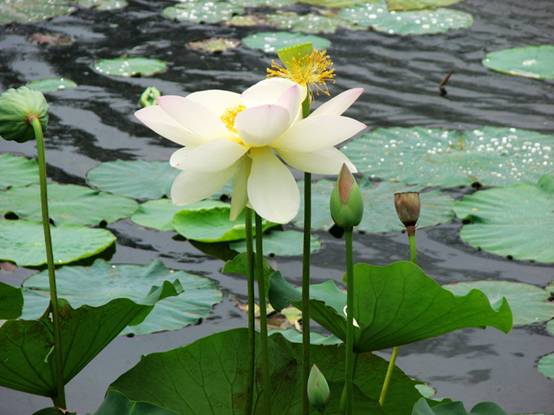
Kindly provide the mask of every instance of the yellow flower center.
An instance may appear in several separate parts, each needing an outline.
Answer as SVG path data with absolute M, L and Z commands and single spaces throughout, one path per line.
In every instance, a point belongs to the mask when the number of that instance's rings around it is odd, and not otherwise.
M 247 108 L 243 105 L 238 105 L 234 107 L 227 108 L 223 114 L 220 118 L 229 130 L 234 133 L 238 133 L 234 125 L 236 118 L 238 114 Z
M 311 53 L 301 57 L 296 57 L 291 60 L 286 67 L 281 65 L 274 61 L 267 70 L 267 77 L 280 77 L 289 79 L 299 84 L 306 86 L 311 94 L 320 92 L 326 95 L 330 95 L 326 82 L 334 82 L 335 74 L 333 63 L 331 59 L 324 50 L 313 50 Z

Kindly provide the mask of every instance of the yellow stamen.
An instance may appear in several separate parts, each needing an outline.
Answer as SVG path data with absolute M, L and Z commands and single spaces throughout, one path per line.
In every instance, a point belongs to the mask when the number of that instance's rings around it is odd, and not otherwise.
M 236 105 L 238 106 L 228 108 L 223 114 L 220 118 L 224 123 L 229 130 L 235 133 L 237 133 L 237 131 L 234 125 L 235 123 L 236 118 L 239 113 L 246 109 L 247 108 L 243 105 Z
M 299 84 L 306 86 L 311 94 L 315 93 L 317 94 L 322 93 L 326 95 L 330 95 L 326 82 L 335 82 L 335 73 L 332 60 L 324 50 L 314 50 L 310 54 L 300 57 L 293 58 L 286 67 L 281 65 L 273 60 L 271 66 L 267 70 L 267 77 L 280 77 L 289 79 Z

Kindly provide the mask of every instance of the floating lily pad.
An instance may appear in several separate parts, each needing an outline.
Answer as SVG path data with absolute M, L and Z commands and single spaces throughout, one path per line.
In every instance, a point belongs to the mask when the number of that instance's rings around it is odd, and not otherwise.
M 300 3 L 322 7 L 333 8 L 339 8 L 350 7 L 366 3 L 372 0 L 300 0 Z
M 261 32 L 246 37 L 242 39 L 243 44 L 251 48 L 262 50 L 267 53 L 274 53 L 276 50 L 296 44 L 301 43 L 312 43 L 315 48 L 320 49 L 326 49 L 330 47 L 331 43 L 330 41 L 324 38 L 313 35 L 304 35 L 299 33 L 279 32 Z
M 78 5 L 85 8 L 92 8 L 101 11 L 117 10 L 120 9 L 125 8 L 128 4 L 126 0 L 79 0 Z
M 513 313 L 514 325 L 526 325 L 546 321 L 554 318 L 554 303 L 548 301 L 549 293 L 544 289 L 528 284 L 505 281 L 476 281 L 472 282 L 462 282 L 443 286 L 457 295 L 464 295 L 473 289 L 477 289 L 486 294 L 492 304 L 500 304 L 504 298 L 507 300 Z
M 221 53 L 229 50 L 238 48 L 240 46 L 240 42 L 238 39 L 215 37 L 217 38 L 211 38 L 199 41 L 189 42 L 188 41 L 187 46 L 191 49 L 200 51 L 208 53 Z
M 303 14 L 301 15 L 294 12 L 279 12 L 267 16 L 266 18 L 269 25 L 281 30 L 290 30 L 295 32 L 314 33 L 333 33 L 346 22 L 332 15 L 326 16 L 314 13 Z
M 195 23 L 218 23 L 230 19 L 233 15 L 244 14 L 244 8 L 237 4 L 231 2 L 203 1 L 197 2 L 180 3 L 166 8 L 162 11 L 162 15 L 167 18 L 182 21 L 187 21 Z
M 18 156 L 6 153 L 4 154 L 0 154 L 0 175 L 0 190 L 4 190 L 13 187 L 24 186 L 35 183 L 38 183 L 39 177 L 37 161 Z
M 249 15 L 239 15 L 233 16 L 229 19 L 225 21 L 225 25 L 229 26 L 244 27 L 263 26 L 268 24 L 264 16 L 260 14 L 251 14 Z
M 157 199 L 169 195 L 172 183 L 180 171 L 170 166 L 168 162 L 135 160 L 131 161 L 115 160 L 117 161 L 102 163 L 88 172 L 87 177 L 87 181 L 90 185 L 98 188 L 104 191 L 137 199 Z
M 373 2 L 364 3 L 356 7 L 351 7 L 345 8 L 338 13 L 338 16 L 348 22 L 364 28 L 369 28 L 383 16 L 383 15 L 388 14 L 388 9 L 384 1 L 379 1 Z
M 32 23 L 72 13 L 75 9 L 68 0 L 51 0 L 47 1 L 27 0 L 10 0 L 0 2 L 0 25 L 11 23 Z
M 310 333 L 310 343 L 313 345 L 337 345 L 342 343 L 342 340 L 332 335 L 326 336 L 316 332 L 312 331 Z M 290 328 L 283 330 L 271 330 L 268 335 L 280 334 L 290 342 L 295 343 L 302 343 L 302 332 L 299 331 L 292 328 Z
M 76 88 L 77 84 L 69 79 L 59 78 L 54 79 L 48 79 L 36 80 L 29 82 L 26 86 L 30 88 L 44 93 L 51 92 L 55 92 L 60 90 Z
M 496 71 L 507 74 L 537 79 L 554 79 L 554 45 L 541 45 L 537 46 L 531 46 L 509 49 L 488 53 L 483 61 L 484 66 Z
M 470 412 L 467 412 L 462 402 L 453 402 L 449 400 L 431 405 L 428 400 L 422 398 L 415 404 L 411 415 L 508 415 L 504 410 L 494 403 L 490 402 L 483 402 L 479 403 L 472 408 Z
M 547 333 L 551 335 L 552 336 L 554 336 L 554 320 L 552 320 L 547 323 L 546 328 Z
M 302 254 L 303 250 L 303 233 L 295 230 L 288 230 L 286 231 L 274 231 L 264 235 L 263 244 L 264 255 L 289 256 L 297 256 Z M 310 249 L 313 254 L 321 249 L 321 241 L 316 235 L 312 235 Z M 246 241 L 241 241 L 230 244 L 230 248 L 238 252 L 246 252 Z
M 542 357 L 538 362 L 537 367 L 540 373 L 544 375 L 546 377 L 552 380 L 554 380 L 554 353 L 552 353 Z
M 111 223 L 130 216 L 137 210 L 138 204 L 132 199 L 96 191 L 87 187 L 68 184 L 67 185 L 52 183 L 48 185 L 49 210 L 50 218 L 57 224 L 97 225 L 102 222 Z M 9 213 L 14 213 L 21 219 L 36 221 L 42 221 L 40 198 L 40 185 L 34 185 L 30 186 L 13 188 L 5 192 L 0 192 L 0 215 L 5 215 Z
M 234 221 L 229 220 L 230 212 L 230 207 L 228 205 L 224 207 L 218 207 L 207 209 L 183 210 L 174 215 L 173 221 L 173 225 L 176 231 L 187 239 L 208 243 L 240 240 L 245 238 L 244 212 Z M 264 231 L 270 228 L 278 225 L 264 220 L 262 226 Z
M 152 286 L 159 286 L 165 281 L 178 280 L 184 291 L 180 295 L 165 299 L 157 303 L 153 311 L 140 325 L 128 328 L 124 333 L 145 334 L 168 330 L 177 330 L 196 323 L 210 314 L 213 306 L 221 301 L 222 295 L 214 282 L 206 278 L 184 272 L 168 270 L 161 261 L 155 261 L 148 265 L 112 265 L 105 261 L 98 259 L 89 267 L 62 267 L 56 272 L 58 296 L 69 302 L 74 309 L 83 305 L 98 307 L 118 298 L 127 298 L 136 303 L 147 295 Z M 44 312 L 49 300 L 49 287 L 47 270 L 29 277 L 23 284 L 24 300 L 23 319 L 36 319 Z
M 279 8 L 289 6 L 295 4 L 298 0 L 228 0 L 228 2 L 239 6 L 246 7 L 253 7 L 251 8 L 260 7 L 266 7 Z
M 411 10 L 432 9 L 451 5 L 459 2 L 462 0 L 387 0 L 388 9 L 391 11 L 407 11 Z
M 167 64 L 161 60 L 138 57 L 119 57 L 121 58 L 107 59 L 102 59 L 95 62 L 93 69 L 102 75 L 128 77 L 152 76 L 167 71 Z
M 381 128 L 360 136 L 343 147 L 344 152 L 349 156 L 360 172 L 373 178 L 379 178 L 424 186 L 455 187 L 479 183 L 486 186 L 496 186 L 529 181 L 533 182 L 554 169 L 554 136 L 546 135 L 526 130 L 490 127 L 462 132 L 460 131 L 414 127 L 412 128 Z
M 46 263 L 43 228 L 41 223 L 18 220 L 0 220 L 0 261 L 11 261 L 20 266 L 39 266 Z M 80 226 L 70 225 L 62 225 L 51 228 L 55 264 L 60 265 L 76 261 L 96 255 L 102 252 L 114 243 L 116 239 L 112 233 L 104 229 L 92 229 Z
M 175 205 L 168 199 L 162 199 L 145 202 L 139 208 L 131 218 L 132 221 L 142 226 L 155 229 L 162 231 L 173 231 L 174 229 L 172 221 L 175 214 L 180 211 L 185 210 L 209 209 L 215 207 L 225 207 L 229 205 L 219 201 L 207 200 L 184 206 L 179 206 Z
M 399 220 L 394 207 L 394 193 L 404 191 L 416 191 L 420 188 L 396 183 L 383 182 L 378 184 L 369 183 L 361 183 L 362 196 L 364 201 L 364 214 L 361 223 L 355 228 L 370 233 L 401 231 L 405 228 Z M 439 191 L 427 191 L 421 193 L 421 216 L 417 226 L 421 228 L 449 222 L 454 218 L 454 199 Z M 312 210 L 312 229 L 329 230 L 334 224 L 328 208 L 331 192 L 335 185 L 335 181 L 321 180 L 312 184 L 312 204 L 318 208 Z M 299 213 L 294 220 L 295 226 L 303 227 L 303 206 L 301 206 Z M 300 183 L 301 188 L 304 183 Z
M 465 197 L 462 201 L 457 203 L 455 209 L 457 216 L 470 222 L 462 228 L 460 235 L 465 242 L 475 247 L 497 255 L 507 256 L 521 260 L 531 260 L 548 263 L 554 263 L 554 235 L 552 231 L 554 224 L 554 176 L 545 176 L 539 180 L 538 185 L 524 184 L 518 184 L 506 187 L 481 191 Z

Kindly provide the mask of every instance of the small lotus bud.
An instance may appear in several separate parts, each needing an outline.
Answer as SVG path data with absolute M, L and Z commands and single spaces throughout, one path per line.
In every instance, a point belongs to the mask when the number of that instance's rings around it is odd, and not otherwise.
M 307 390 L 308 398 L 311 405 L 316 409 L 321 412 L 323 412 L 328 401 L 330 397 L 330 390 L 327 382 L 324 376 L 317 366 L 313 365 L 308 379 Z
M 335 187 L 332 192 L 330 203 L 331 215 L 335 223 L 339 226 L 345 229 L 350 229 L 359 224 L 363 215 L 363 202 L 360 190 L 352 174 L 346 164 L 343 164 Z
M 31 119 L 36 118 L 40 121 L 43 129 L 46 129 L 48 121 L 48 105 L 42 93 L 27 87 L 21 87 L 17 89 L 9 89 L 0 95 L 0 137 L 10 141 L 24 142 L 35 138 L 33 129 L 31 125 Z
M 147 87 L 141 95 L 139 102 L 140 107 L 142 108 L 155 105 L 157 104 L 157 100 L 161 95 L 161 93 L 157 88 L 153 87 Z
M 419 192 L 405 192 L 401 193 L 395 193 L 395 197 L 394 201 L 398 217 L 408 230 L 408 231 L 415 232 L 415 227 L 420 215 L 420 196 Z

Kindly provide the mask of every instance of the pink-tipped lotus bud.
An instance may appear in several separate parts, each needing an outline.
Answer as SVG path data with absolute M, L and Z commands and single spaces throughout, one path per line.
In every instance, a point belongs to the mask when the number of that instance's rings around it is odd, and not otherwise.
M 350 229 L 358 225 L 361 221 L 363 214 L 363 202 L 361 193 L 354 177 L 347 166 L 343 164 L 334 189 L 332 191 L 330 203 L 331 215 L 335 223 L 339 226 L 345 229 Z
M 307 390 L 308 398 L 311 405 L 316 409 L 321 412 L 325 411 L 325 407 L 329 400 L 330 396 L 330 390 L 327 382 L 325 377 L 316 365 L 313 365 L 308 379 Z
M 420 196 L 419 192 L 404 192 L 400 193 L 395 193 L 394 201 L 397 214 L 400 220 L 408 230 L 408 231 L 415 232 L 415 226 L 419 218 L 421 205 L 420 204 Z

